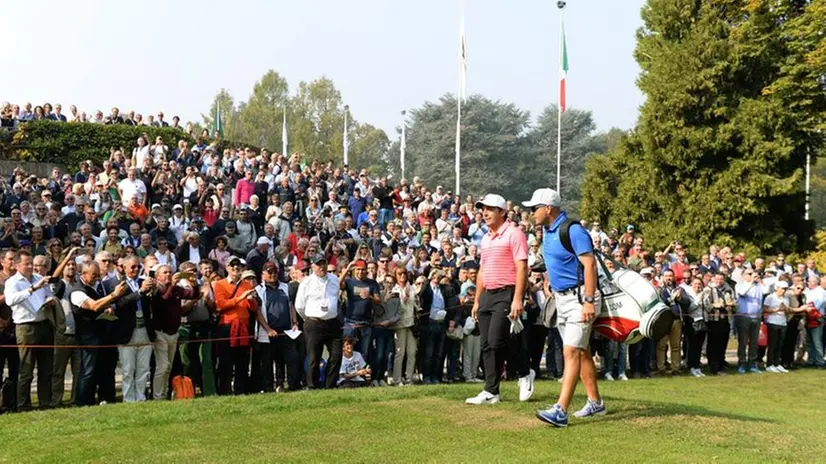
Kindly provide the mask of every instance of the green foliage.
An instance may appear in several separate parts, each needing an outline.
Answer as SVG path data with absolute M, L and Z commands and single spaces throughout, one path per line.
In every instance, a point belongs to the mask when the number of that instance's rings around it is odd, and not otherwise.
M 639 32 L 635 56 L 643 70 L 637 84 L 647 96 L 637 128 L 608 155 L 593 159 L 587 165 L 583 208 L 588 216 L 612 223 L 635 223 L 653 246 L 662 246 L 677 237 L 701 248 L 711 243 L 750 247 L 764 252 L 810 248 L 813 225 L 804 221 L 803 169 L 807 152 L 818 153 L 822 145 L 822 128 L 826 97 L 817 82 L 826 69 L 809 56 L 815 41 L 824 46 L 822 0 L 805 7 L 799 1 L 719 1 L 649 0 L 642 12 L 644 26 Z
M 57 163 L 72 167 L 78 167 L 81 161 L 90 160 L 99 163 L 109 158 L 112 149 L 123 148 L 126 154 L 130 154 L 139 136 L 146 133 L 151 144 L 157 136 L 163 137 L 164 142 L 171 147 L 183 138 L 192 144 L 194 140 L 181 130 L 166 127 L 162 128 L 145 126 L 105 125 L 86 123 L 66 123 L 47 120 L 24 122 L 10 139 L 0 140 L 0 150 L 6 158 L 24 161 L 36 161 Z M 219 150 L 234 143 L 228 141 L 218 141 Z

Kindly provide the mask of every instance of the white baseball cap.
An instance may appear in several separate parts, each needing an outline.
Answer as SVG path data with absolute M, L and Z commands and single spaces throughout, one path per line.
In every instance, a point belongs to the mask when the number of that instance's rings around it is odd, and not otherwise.
M 530 201 L 523 202 L 523 205 L 528 208 L 532 208 L 536 206 L 548 206 L 557 207 L 561 206 L 561 199 L 559 194 L 555 190 L 548 188 L 544 188 L 535 190 Z
M 256 243 L 258 245 L 262 245 L 264 244 L 271 245 L 271 242 L 267 237 L 263 236 L 259 238 L 258 239 Z
M 503 210 L 507 210 L 507 202 L 502 196 L 494 194 L 486 194 L 483 198 L 476 202 L 475 207 L 480 208 L 484 206 L 495 207 Z

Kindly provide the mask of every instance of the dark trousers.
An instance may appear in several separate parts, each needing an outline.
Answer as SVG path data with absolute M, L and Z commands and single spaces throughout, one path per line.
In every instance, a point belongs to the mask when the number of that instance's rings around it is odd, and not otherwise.
M 326 346 L 329 353 L 326 367 L 325 388 L 335 388 L 338 379 L 342 356 L 342 329 L 337 318 L 326 320 L 308 318 L 305 322 L 304 331 L 306 338 L 307 351 L 309 360 L 309 366 L 307 372 L 307 386 L 311 389 L 319 388 L 320 363 L 322 359 L 323 351 Z
M 298 387 L 306 386 L 306 377 L 305 364 L 307 357 L 307 352 L 306 337 L 302 329 L 302 333 L 294 340 L 290 339 L 290 343 L 293 347 L 296 353 L 297 364 L 295 370 L 297 378 L 299 382 Z M 288 378 L 289 380 L 289 373 Z
M 751 318 L 743 316 L 735 316 L 734 321 L 738 342 L 738 366 L 756 367 L 756 363 L 758 356 L 758 339 L 760 327 L 760 320 L 756 318 Z
M 481 351 L 485 374 L 485 391 L 495 395 L 499 395 L 500 376 L 506 360 L 507 360 L 518 377 L 523 377 L 529 374 L 528 358 L 520 343 L 510 341 L 510 322 L 508 318 L 513 297 L 514 290 L 512 288 L 493 292 L 485 290 L 480 297 L 480 307 L 478 312 L 481 341 Z
M 705 341 L 707 334 L 705 330 L 700 331 L 694 330 L 694 321 L 689 321 L 684 327 L 685 339 L 688 345 L 687 350 L 687 365 L 689 369 L 696 369 L 700 368 L 700 362 L 703 344 Z
M 0 348 L 0 385 L 4 383 L 4 368 L 8 362 L 8 376 L 5 380 L 10 381 L 10 395 L 14 398 L 7 398 L 12 402 L 9 404 L 4 404 L 4 410 L 16 410 L 17 404 L 17 384 L 19 376 L 20 359 L 19 355 L 19 351 L 17 347 L 11 348 Z M 0 344 L 7 345 L 16 345 L 16 339 L 14 333 L 10 331 L 8 332 L 0 332 Z
M 281 336 L 277 337 L 271 337 L 269 343 L 260 343 L 261 353 L 260 359 L 261 365 L 261 383 L 262 387 L 265 392 L 272 392 L 276 386 L 283 387 L 286 378 L 290 390 L 294 391 L 300 389 L 300 380 L 298 368 L 298 355 L 296 351 L 295 346 L 290 338 L 286 336 Z M 273 365 L 275 368 L 275 376 L 273 376 Z
M 783 325 L 767 324 L 767 334 L 768 338 L 767 355 L 767 366 L 777 366 L 781 364 L 782 351 L 787 327 Z
M 546 363 L 546 368 L 549 376 L 553 378 L 562 378 L 564 369 L 563 342 L 559 330 L 555 327 L 548 329 L 548 341 L 545 355 Z
M 711 374 L 715 374 L 724 370 L 725 362 L 725 355 L 730 333 L 730 324 L 727 318 L 716 321 L 708 321 L 708 332 L 707 355 L 709 370 Z
M 802 316 L 795 316 L 788 321 L 787 328 L 784 338 L 781 356 L 781 365 L 788 368 L 793 367 L 795 363 L 795 350 L 800 331 L 799 326 L 800 320 Z
M 449 382 L 456 380 L 457 376 L 460 349 L 462 345 L 462 341 L 449 338 L 445 335 L 443 349 L 443 355 L 438 366 L 443 366 L 446 359 L 447 363 L 447 374 L 445 380 Z M 462 330 L 458 328 L 454 330 Z
M 545 345 L 546 338 L 548 337 L 549 329 L 543 325 L 533 324 L 525 328 L 529 333 L 528 337 L 530 368 L 533 369 L 538 375 L 540 372 L 540 365 Z
M 112 404 L 116 399 L 116 385 L 115 378 L 119 355 L 117 348 L 103 348 L 98 350 L 96 373 L 97 381 L 98 397 L 100 401 L 105 401 Z
M 422 373 L 425 380 L 440 381 L 443 373 L 443 359 L 442 355 L 446 336 L 446 323 L 443 321 L 438 321 L 430 320 L 427 330 L 423 360 L 423 366 Z
M 17 387 L 17 404 L 18 410 L 31 409 L 31 385 L 33 380 L 35 365 L 37 365 L 37 392 L 40 408 L 50 407 L 52 403 L 52 380 L 54 348 L 31 348 L 24 345 L 54 345 L 54 328 L 49 320 L 16 325 L 16 336 L 19 347 L 20 369 Z
M 90 406 L 96 404 L 95 397 L 97 386 L 97 369 L 99 349 L 94 348 L 95 345 L 100 345 L 101 341 L 99 336 L 93 333 L 77 332 L 76 339 L 79 345 L 88 347 L 90 348 L 80 348 L 80 366 L 79 377 L 77 382 L 75 399 L 73 404 L 76 406 Z
M 649 377 L 651 373 L 651 357 L 655 347 L 655 343 L 654 340 L 645 338 L 637 343 L 628 346 L 630 370 L 632 374 L 638 374 L 644 377 Z
M 219 395 L 228 395 L 232 393 L 239 395 L 248 393 L 248 382 L 250 358 L 250 346 L 231 346 L 230 340 L 217 341 L 218 355 L 218 381 L 217 383 Z M 216 338 L 223 339 L 229 338 L 230 334 L 230 326 L 226 324 L 220 324 L 216 330 Z
M 394 338 L 395 330 L 383 327 L 375 327 L 371 330 L 374 343 L 373 354 L 371 363 L 372 369 L 372 378 L 375 380 L 383 381 L 389 365 L 388 362 L 389 355 L 394 352 Z

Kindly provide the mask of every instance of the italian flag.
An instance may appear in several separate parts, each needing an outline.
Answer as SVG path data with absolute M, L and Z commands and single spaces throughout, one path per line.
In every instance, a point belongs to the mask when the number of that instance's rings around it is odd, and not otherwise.
M 565 112 L 567 108 L 566 95 L 566 82 L 567 72 L 569 68 L 564 28 L 564 23 L 561 32 L 560 62 L 560 68 L 559 75 L 560 73 L 559 92 L 559 100 L 560 112 Z

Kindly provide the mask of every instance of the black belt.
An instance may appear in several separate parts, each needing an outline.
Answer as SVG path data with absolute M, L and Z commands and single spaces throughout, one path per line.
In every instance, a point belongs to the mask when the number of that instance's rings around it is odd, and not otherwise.
M 50 321 L 48 320 L 42 320 L 40 321 L 33 321 L 29 322 L 15 323 L 15 325 L 32 325 L 48 323 Z
M 337 320 L 337 317 L 336 317 L 325 319 L 313 317 L 309 317 L 305 320 L 309 321 L 318 322 L 328 322 Z
M 507 291 L 514 290 L 516 286 L 512 285 L 508 285 L 510 286 L 498 287 L 500 288 L 490 289 L 486 288 L 485 291 L 491 293 L 499 293 Z
M 555 292 L 561 295 L 572 295 L 577 293 L 579 287 L 571 287 L 571 288 Z

